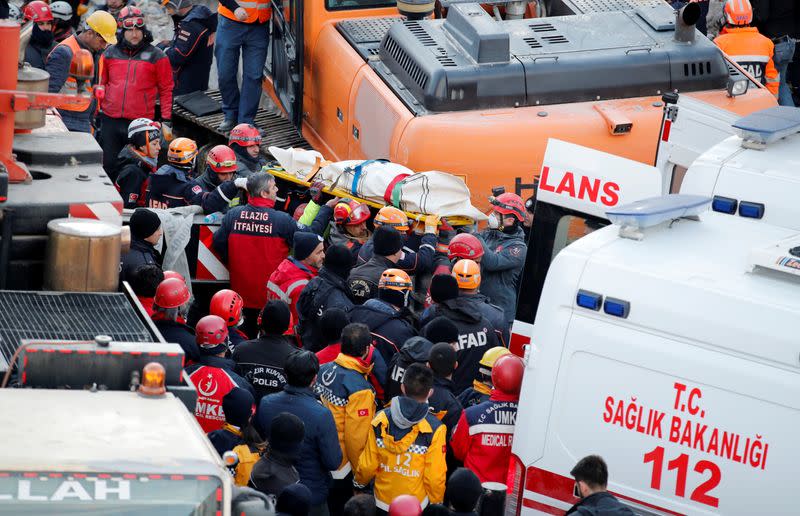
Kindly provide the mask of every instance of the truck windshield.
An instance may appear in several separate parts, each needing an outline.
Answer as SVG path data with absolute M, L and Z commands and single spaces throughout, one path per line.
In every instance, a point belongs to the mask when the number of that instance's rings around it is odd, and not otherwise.
M 326 9 L 330 11 L 335 10 L 350 10 L 376 8 L 387 7 L 392 7 L 396 5 L 395 0 L 326 0 Z
M 222 484 L 218 477 L 199 475 L 105 474 L 7 472 L 0 472 L 0 513 L 21 515 L 50 513 L 62 515 L 85 514 L 91 513 L 117 515 L 151 514 L 213 516 L 222 508 Z

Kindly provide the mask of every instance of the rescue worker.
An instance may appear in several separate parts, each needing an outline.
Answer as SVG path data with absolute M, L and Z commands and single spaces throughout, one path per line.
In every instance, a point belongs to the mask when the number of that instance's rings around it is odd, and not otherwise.
M 191 180 L 191 173 L 194 167 L 197 155 L 197 144 L 189 138 L 180 137 L 173 140 L 169 145 L 167 155 L 167 163 L 161 166 L 150 179 L 146 192 L 147 206 L 152 208 L 165 209 L 186 206 L 193 204 L 200 205 L 203 193 L 202 187 Z
M 414 336 L 405 341 L 400 348 L 399 352 L 393 355 L 388 365 L 389 373 L 385 383 L 384 395 L 384 399 L 388 401 L 397 396 L 401 395 L 401 390 L 402 380 L 406 370 L 411 364 L 416 363 L 425 364 L 428 362 L 433 343 L 426 338 L 418 336 Z
M 227 212 L 230 208 L 239 205 L 238 188 L 235 178 L 237 163 L 235 154 L 230 147 L 223 145 L 217 145 L 209 150 L 206 156 L 206 168 L 203 174 L 194 181 L 194 185 L 199 185 L 204 193 L 201 198 L 201 205 L 205 213 Z M 244 186 L 245 182 L 243 178 L 237 183 Z
M 351 200 L 343 200 L 334 207 L 333 216 L 334 222 L 330 227 L 328 238 L 328 245 L 342 244 L 349 249 L 353 258 L 353 265 L 357 263 L 358 254 L 363 244 L 370 239 L 371 233 L 367 227 L 367 222 L 371 214 L 368 205 Z
M 473 471 L 483 483 L 488 482 L 507 483 L 508 469 L 520 390 L 525 366 L 521 358 L 511 354 L 498 359 L 492 371 L 493 388 L 489 400 L 478 405 L 465 408 L 457 424 L 450 442 L 455 457 L 463 462 L 465 467 Z
M 115 184 L 123 200 L 124 208 L 133 208 L 145 206 L 146 202 L 146 193 L 149 186 L 150 177 L 157 169 L 158 156 L 161 149 L 161 133 L 160 124 L 145 118 L 139 118 L 131 122 L 128 128 L 128 144 L 120 151 L 115 168 L 117 178 Z
M 718 36 L 714 39 L 714 43 L 726 54 L 756 79 L 766 86 L 771 93 L 778 98 L 779 92 L 780 77 L 773 61 L 774 51 L 774 43 L 768 38 L 760 34 L 756 28 L 751 26 L 753 19 L 753 10 L 749 0 L 727 0 L 724 7 L 724 14 L 726 22 L 725 33 Z
M 68 37 L 54 48 L 47 57 L 45 69 L 50 75 L 48 86 L 48 92 L 53 93 L 74 94 L 78 93 L 78 84 L 76 79 L 69 76 L 71 64 L 74 56 L 82 49 L 88 50 L 93 56 L 96 65 L 97 57 L 108 45 L 116 43 L 117 22 L 111 15 L 105 12 L 96 12 L 87 17 L 85 24 L 87 28 L 76 35 Z M 90 133 L 97 102 L 93 99 L 88 107 L 76 104 L 63 105 L 57 109 L 64 124 L 71 131 Z M 85 92 L 92 96 L 94 90 L 91 86 Z M 95 65 L 95 78 L 99 67 Z M 96 83 L 95 79 L 90 82 L 92 86 Z M 108 159 L 116 159 L 116 154 Z
M 469 259 L 474 261 L 479 264 L 484 253 L 483 245 L 478 237 L 469 233 L 460 233 L 452 238 L 448 247 L 448 257 L 452 264 L 462 259 Z
M 319 371 L 319 362 L 313 353 L 303 350 L 295 350 L 286 358 L 285 371 L 287 384 L 282 391 L 266 396 L 261 400 L 256 417 L 261 427 L 268 428 L 267 421 L 271 415 L 283 412 L 291 413 L 303 420 L 305 427 L 305 434 L 295 466 L 298 472 L 300 483 L 312 490 L 311 515 L 327 514 L 327 499 L 331 477 L 330 472 L 338 467 L 342 460 L 342 454 L 332 413 L 318 402 L 312 388 Z
M 239 124 L 230 131 L 228 145 L 233 149 L 236 155 L 237 163 L 237 175 L 241 177 L 246 177 L 253 173 L 260 172 L 263 167 L 267 165 L 267 160 L 260 154 L 260 147 L 262 140 L 261 134 L 257 128 L 251 124 Z
M 373 243 L 374 254 L 367 262 L 352 269 L 348 278 L 348 284 L 351 291 L 351 296 L 358 306 L 378 296 L 378 283 L 383 272 L 390 268 L 397 268 L 397 263 L 403 255 L 402 246 L 402 237 L 397 230 L 389 226 L 379 226 L 375 231 L 370 241 Z
M 410 277 L 404 271 L 394 268 L 389 268 L 382 272 L 378 281 L 377 299 L 368 299 L 363 305 L 354 307 L 350 314 L 350 320 L 355 323 L 363 323 L 368 326 L 373 336 L 373 343 L 387 363 L 391 363 L 393 357 L 408 339 L 417 335 L 411 313 L 408 307 L 413 286 Z
M 332 245 L 327 249 L 322 267 L 316 277 L 311 279 L 301 292 L 296 306 L 299 318 L 297 333 L 304 348 L 316 352 L 323 348 L 327 343 L 322 334 L 320 327 L 320 318 L 331 308 L 338 308 L 348 313 L 354 306 L 346 280 L 351 270 L 351 257 L 350 252 L 344 245 Z
M 487 350 L 483 355 L 479 363 L 478 370 L 473 381 L 472 386 L 460 392 L 458 396 L 458 400 L 462 407 L 467 408 L 484 402 L 488 400 L 492 389 L 492 370 L 497 360 L 501 357 L 511 353 L 507 348 L 501 346 L 497 346 Z
M 163 232 L 161 222 L 157 214 L 145 208 L 138 208 L 132 214 L 129 221 L 129 227 L 131 235 L 131 241 L 129 250 L 122 258 L 120 270 L 120 282 L 129 281 L 135 270 L 142 265 L 151 264 L 161 267 L 163 258 L 154 246 L 159 243 Z
M 456 352 L 450 344 L 443 342 L 439 342 L 431 347 L 427 363 L 428 367 L 432 370 L 434 375 L 433 392 L 428 401 L 432 414 L 446 426 L 448 440 L 460 417 L 463 409 L 456 397 L 455 386 L 452 380 L 452 376 L 458 365 Z
M 599 455 L 592 455 L 582 458 L 569 473 L 575 480 L 575 492 L 580 500 L 567 511 L 565 515 L 574 514 L 585 516 L 593 515 L 604 516 L 633 516 L 635 513 L 607 491 L 608 475 L 608 469 L 604 460 Z
M 185 282 L 177 278 L 165 278 L 159 285 L 156 291 L 153 306 L 153 313 L 152 318 L 154 325 L 167 342 L 179 344 L 183 350 L 186 358 L 186 363 L 196 363 L 200 361 L 201 357 L 194 330 L 185 324 L 185 316 L 188 311 L 191 295 Z
M 459 297 L 470 304 L 490 321 L 497 332 L 501 345 L 507 346 L 510 338 L 510 327 L 506 325 L 505 314 L 501 308 L 491 303 L 487 297 L 477 291 L 481 285 L 481 268 L 475 261 L 468 259 L 461 259 L 454 264 L 451 275 L 456 278 L 459 290 Z
M 127 128 L 132 120 L 138 118 L 155 119 L 155 108 L 157 97 L 160 101 L 160 120 L 162 124 L 162 133 L 166 141 L 172 141 L 171 121 L 173 80 L 170 64 L 164 52 L 152 45 L 153 36 L 146 26 L 143 12 L 138 7 L 126 6 L 120 11 L 118 19 L 119 26 L 118 37 L 120 41 L 106 49 L 100 60 L 100 75 L 96 92 L 102 113 L 98 117 L 101 128 L 98 141 L 103 151 L 103 166 L 113 181 L 117 178 L 113 173 L 113 163 L 126 141 Z
M 222 318 L 214 315 L 208 315 L 199 320 L 195 328 L 196 342 L 200 352 L 200 358 L 197 363 L 185 367 L 186 372 L 197 389 L 197 401 L 195 411 L 195 416 L 203 431 L 208 433 L 223 427 L 225 423 L 225 417 L 222 407 L 222 399 L 235 387 L 246 389 L 251 395 L 255 394 L 252 386 L 235 372 L 235 364 L 232 360 L 225 358 L 228 348 L 227 341 L 228 337 L 227 324 Z
M 228 392 L 222 399 L 222 410 L 224 414 L 225 422 L 222 427 L 207 434 L 209 440 L 221 457 L 227 452 L 244 443 L 243 430 L 249 423 L 253 412 L 254 400 L 253 395 L 243 388 L 235 387 Z
M 455 323 L 445 317 L 440 316 L 434 318 L 424 326 L 421 335 L 433 343 L 447 343 L 456 350 L 458 340 L 459 330 Z M 444 277 L 452 278 L 449 275 Z
M 372 368 L 367 361 L 371 348 L 371 336 L 367 325 L 352 323 L 343 328 L 341 342 L 341 352 L 335 361 L 321 366 L 314 389 L 326 408 L 331 411 L 337 429 L 339 444 L 342 451 L 342 461 L 335 470 L 331 472 L 334 482 L 329 499 L 329 506 L 331 514 L 340 514 L 344 503 L 352 494 L 352 474 L 367 443 L 371 420 L 375 412 L 375 394 L 367 378 Z
M 252 328 L 258 310 L 265 305 L 267 295 L 265 286 L 270 276 L 287 256 L 296 232 L 309 230 L 320 235 L 330 220 L 334 199 L 321 209 L 310 228 L 300 225 L 286 213 L 274 209 L 277 190 L 274 177 L 264 171 L 248 176 L 246 183 L 249 196 L 247 205 L 235 207 L 227 212 L 213 238 L 213 247 L 227 265 L 230 272 L 231 288 L 243 296 L 245 309 L 245 333 L 254 334 L 247 328 Z
M 339 308 L 328 308 L 319 319 L 319 323 L 320 333 L 322 338 L 323 348 L 316 352 L 316 356 L 321 365 L 331 362 L 338 356 L 341 350 L 341 332 L 350 322 L 347 312 Z
M 282 301 L 274 300 L 266 303 L 259 317 L 260 334 L 259 338 L 244 342 L 236 347 L 233 351 L 232 358 L 236 365 L 236 371 L 252 385 L 256 395 L 256 402 L 266 395 L 281 391 L 286 383 L 284 368 L 287 357 L 296 349 L 284 334 L 289 326 L 291 316 L 288 306 Z
M 162 0 L 162 4 L 173 21 L 173 38 L 171 42 L 163 41 L 157 45 L 167 56 L 172 67 L 174 84 L 173 95 L 177 96 L 197 91 L 207 91 L 213 56 L 213 44 L 217 26 L 217 17 L 206 5 L 194 5 L 193 0 Z
M 263 71 L 266 60 L 269 42 L 268 23 L 271 17 L 271 5 L 269 0 L 255 0 L 241 4 L 235 0 L 220 0 L 217 11 L 219 15 L 214 53 L 216 58 L 224 119 L 218 130 L 224 133 L 230 130 L 239 123 L 253 124 L 261 96 Z M 241 50 L 242 64 L 241 93 L 237 80 Z
M 156 264 L 146 264 L 140 266 L 134 270 L 132 275 L 128 281 L 133 292 L 148 315 L 152 317 L 153 313 L 153 306 L 155 293 L 158 286 L 164 279 L 164 274 L 160 266 Z
M 363 488 L 374 479 L 374 494 L 378 511 L 388 511 L 392 500 L 402 494 L 413 494 L 422 505 L 441 503 L 444 498 L 446 470 L 445 456 L 446 442 L 446 428 L 429 410 L 428 400 L 433 392 L 433 372 L 422 364 L 412 364 L 405 372 L 401 389 L 404 395 L 393 398 L 389 407 L 379 412 L 372 421 L 366 447 L 361 456 L 355 473 L 354 484 L 355 488 Z
M 448 479 L 445 494 L 445 499 L 447 499 L 453 512 L 447 512 L 451 516 L 478 516 L 477 508 L 482 496 L 484 493 L 480 480 L 474 472 L 464 467 L 457 467 L 452 473 Z M 483 515 L 503 514 L 503 507 L 498 508 L 497 512 L 489 512 L 485 506 L 487 500 L 483 500 L 480 514 Z
M 33 22 L 31 37 L 25 51 L 25 62 L 36 68 L 45 70 L 45 60 L 54 47 L 54 35 L 53 30 L 54 18 L 50 7 L 47 3 L 40 0 L 36 0 L 27 4 L 23 10 L 24 22 Z
M 294 465 L 300 452 L 305 432 L 305 426 L 302 420 L 293 414 L 286 412 L 281 412 L 273 417 L 267 429 L 269 437 L 267 448 L 252 469 L 249 486 L 274 499 L 278 497 L 287 487 L 298 483 L 299 475 Z
M 239 345 L 249 339 L 239 328 L 243 320 L 242 312 L 243 306 L 243 301 L 240 295 L 234 291 L 229 289 L 221 289 L 211 297 L 209 313 L 220 317 L 225 320 L 228 327 L 228 334 L 231 352 Z
M 423 329 L 432 318 L 443 316 L 454 322 L 459 327 L 459 334 L 456 346 L 459 366 L 454 375 L 456 391 L 460 393 L 470 385 L 478 369 L 480 360 L 486 349 L 503 344 L 502 330 L 496 327 L 496 317 L 487 316 L 484 312 L 484 306 L 489 307 L 485 302 L 474 297 L 448 294 L 447 299 L 428 308 L 420 322 Z M 463 260 L 458 263 L 468 262 L 469 266 L 460 271 L 457 263 L 453 274 L 460 289 L 476 290 L 481 283 L 479 266 L 470 260 Z
M 490 200 L 494 210 L 489 217 L 489 228 L 480 234 L 484 245 L 484 253 L 480 261 L 483 278 L 481 293 L 488 297 L 490 302 L 500 307 L 504 313 L 507 327 L 511 327 L 516 315 L 516 302 L 520 277 L 524 266 L 527 249 L 524 238 L 524 233 L 521 226 L 525 218 L 525 207 L 521 197 L 513 193 L 504 193 Z
M 429 215 L 424 218 L 424 233 L 420 235 L 409 233 L 411 229 L 407 215 L 402 211 L 392 206 L 387 206 L 380 209 L 373 220 L 375 227 L 384 226 L 393 227 L 403 235 L 402 255 L 397 266 L 411 275 L 431 270 L 436 249 L 439 218 L 434 215 Z M 359 251 L 357 265 L 361 265 L 369 261 L 373 257 L 374 233 L 373 238 L 364 243 Z
M 297 302 L 304 287 L 317 275 L 325 257 L 323 238 L 314 233 L 297 232 L 294 236 L 293 254 L 282 261 L 270 276 L 266 286 L 267 290 L 267 299 L 278 299 L 289 305 L 291 311 L 293 326 L 300 320 L 297 310 Z M 295 335 L 295 327 L 289 327 L 290 333 Z
M 69 3 L 63 0 L 59 0 L 54 2 L 49 6 L 54 19 L 54 24 L 53 29 L 54 39 L 58 44 L 76 33 L 72 25 L 73 9 Z

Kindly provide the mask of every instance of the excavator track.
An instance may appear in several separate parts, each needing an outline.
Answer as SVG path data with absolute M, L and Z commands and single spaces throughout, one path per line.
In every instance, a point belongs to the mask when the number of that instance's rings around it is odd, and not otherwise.
M 173 110 L 173 119 L 174 129 L 177 135 L 188 137 L 200 142 L 206 142 L 210 144 L 221 144 L 227 142 L 229 132 L 223 132 L 216 129 L 224 120 L 223 112 L 219 112 L 204 116 L 197 116 L 175 103 Z M 269 145 L 283 148 L 292 147 L 311 149 L 311 145 L 306 141 L 289 120 L 280 115 L 259 107 L 254 120 L 256 127 L 263 131 L 262 152 L 267 156 L 272 157 L 268 150 Z M 205 93 L 216 102 L 221 102 L 221 94 L 219 90 L 209 90 Z

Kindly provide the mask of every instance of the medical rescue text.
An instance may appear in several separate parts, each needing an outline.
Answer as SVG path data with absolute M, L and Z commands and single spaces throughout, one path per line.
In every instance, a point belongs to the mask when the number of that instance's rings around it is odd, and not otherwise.
M 720 458 L 761 470 L 766 468 L 769 445 L 760 435 L 746 436 L 710 425 L 705 422 L 706 412 L 702 407 L 702 389 L 674 381 L 674 401 L 671 413 L 648 407 L 632 396 L 628 399 L 618 399 L 612 396 L 606 396 L 602 418 L 605 423 L 643 434 Z M 690 495 L 690 499 L 717 508 L 720 500 L 709 493 L 720 483 L 722 470 L 711 460 L 699 460 L 692 466 L 694 471 L 700 474 L 711 473 Z M 690 466 L 689 456 L 684 453 L 666 463 L 668 471 L 677 470 L 675 494 L 680 497 L 686 496 L 687 472 Z M 664 446 L 658 446 L 643 455 L 644 464 L 652 463 L 651 488 L 660 490 L 665 450 Z

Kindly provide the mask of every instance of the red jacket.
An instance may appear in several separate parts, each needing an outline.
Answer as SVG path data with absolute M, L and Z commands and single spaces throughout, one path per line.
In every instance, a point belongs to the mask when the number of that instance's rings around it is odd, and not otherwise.
M 109 117 L 130 119 L 143 118 L 155 119 L 155 110 L 156 98 L 160 99 L 161 118 L 168 122 L 171 118 L 173 82 L 173 73 L 169 60 L 163 51 L 149 44 L 136 51 L 129 50 L 121 40 L 120 43 L 108 47 L 100 60 L 99 67 L 100 71 L 99 84 L 105 87 L 105 94 L 100 106 L 103 112 Z
M 321 366 L 322 365 L 334 361 L 341 351 L 341 343 L 335 343 L 327 346 L 321 350 L 315 353 Z
M 465 467 L 475 472 L 481 482 L 493 482 L 506 483 L 517 410 L 518 395 L 511 396 L 493 389 L 489 401 L 464 409 L 453 433 L 450 443 L 454 456 L 463 462 Z
M 256 394 L 250 383 L 234 372 L 235 365 L 232 360 L 215 356 L 202 356 L 201 363 L 189 365 L 185 369 L 197 390 L 197 400 L 195 410 L 195 416 L 205 434 L 222 428 L 225 423 L 225 416 L 222 406 L 223 397 L 236 387 L 248 390 L 252 394 Z
M 267 300 L 282 300 L 287 303 L 290 307 L 293 322 L 295 323 L 300 320 L 297 311 L 297 302 L 302 291 L 306 284 L 319 273 L 316 268 L 306 265 L 292 257 L 288 257 L 281 262 L 278 267 L 270 276 L 267 283 Z M 294 334 L 294 328 L 290 328 L 291 334 Z

